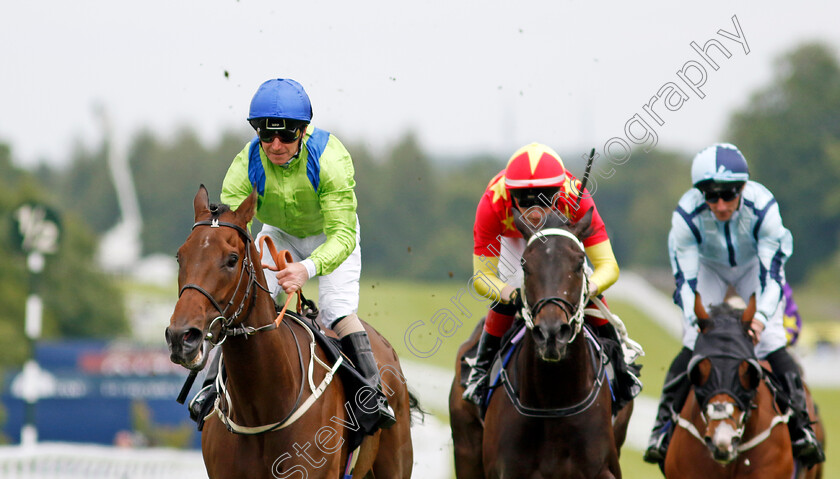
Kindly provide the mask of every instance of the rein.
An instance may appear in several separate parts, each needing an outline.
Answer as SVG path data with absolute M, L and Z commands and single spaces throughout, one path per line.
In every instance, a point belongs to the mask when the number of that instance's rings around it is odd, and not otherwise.
M 591 334 L 588 329 L 585 329 L 587 338 L 593 346 L 590 350 L 590 358 L 593 364 L 597 369 L 596 378 L 587 396 L 579 402 L 571 406 L 560 408 L 546 409 L 526 407 L 519 399 L 518 394 L 503 367 L 500 372 L 500 379 L 511 402 L 516 410 L 523 416 L 537 418 L 553 418 L 573 416 L 589 409 L 596 401 L 605 377 L 606 377 L 605 362 L 602 356 L 600 346 L 597 341 Z

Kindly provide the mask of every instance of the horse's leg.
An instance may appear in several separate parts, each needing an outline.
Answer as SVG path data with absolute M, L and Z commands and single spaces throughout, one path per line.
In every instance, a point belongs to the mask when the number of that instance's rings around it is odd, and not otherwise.
M 618 412 L 613 422 L 613 428 L 617 454 L 620 458 L 621 448 L 625 442 L 630 420 L 634 406 L 634 401 L 631 400 Z
M 825 429 L 821 421 L 812 396 L 807 384 L 805 384 L 806 397 L 806 401 L 808 408 L 810 418 L 813 423 L 812 427 L 818 440 L 823 446 L 823 450 L 825 450 Z M 809 469 L 799 476 L 809 479 L 821 479 L 823 476 L 823 467 L 824 463 L 820 463 Z
M 464 389 L 461 385 L 461 358 L 467 350 L 477 343 L 483 324 L 483 319 L 477 326 L 468 340 L 459 348 L 455 363 L 455 377 L 451 387 L 449 400 L 450 420 L 453 440 L 456 475 L 457 479 L 485 479 L 482 457 L 483 439 L 483 427 L 478 417 L 478 411 L 474 405 L 462 399 Z
M 413 466 L 413 448 L 410 429 L 411 425 L 411 403 L 406 381 L 401 369 L 398 356 L 388 341 L 373 328 L 365 323 L 371 343 L 379 368 L 383 391 L 386 395 L 389 403 L 393 409 L 397 421 L 391 428 L 382 430 L 378 434 L 378 442 L 372 468 L 373 477 L 380 478 L 410 479 Z

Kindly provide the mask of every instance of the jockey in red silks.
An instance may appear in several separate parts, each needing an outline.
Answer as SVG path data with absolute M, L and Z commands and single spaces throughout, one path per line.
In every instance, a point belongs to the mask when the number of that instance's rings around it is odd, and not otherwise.
M 526 244 L 524 238 L 514 224 L 514 210 L 518 210 L 532 225 L 543 224 L 545 214 L 559 214 L 574 223 L 580 220 L 588 210 L 592 209 L 592 233 L 586 238 L 581 238 L 588 258 L 594 270 L 588 277 L 589 298 L 597 297 L 618 279 L 619 269 L 602 219 L 591 196 L 580 192 L 581 184 L 565 167 L 559 155 L 547 146 L 534 142 L 521 148 L 512 155 L 506 167 L 491 180 L 478 204 L 474 227 L 474 277 L 482 280 L 472 281 L 476 292 L 493 301 L 493 305 L 488 312 L 478 345 L 478 351 L 462 398 L 480 405 L 486 391 L 488 370 L 500 346 L 502 335 L 511 327 L 515 315 L 522 306 L 519 289 L 523 280 L 521 260 Z M 621 345 L 620 336 L 606 319 L 586 315 L 586 321 L 601 336 L 614 339 Z M 618 379 L 627 387 L 626 401 L 633 398 L 641 389 L 639 381 L 627 370 L 623 355 L 619 355 L 622 364 L 615 369 L 627 372 L 626 377 Z

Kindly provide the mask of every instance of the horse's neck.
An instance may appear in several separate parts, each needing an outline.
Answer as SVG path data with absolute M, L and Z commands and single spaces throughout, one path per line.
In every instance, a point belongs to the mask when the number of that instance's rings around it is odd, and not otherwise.
M 760 383 L 755 396 L 751 403 L 755 406 L 751 411 L 745 429 L 745 440 L 762 433 L 769 425 L 775 416 L 780 416 L 784 413 L 779 410 L 774 397 L 772 393 L 763 380 Z
M 274 330 L 258 332 L 251 336 L 239 336 L 230 338 L 223 344 L 223 350 L 227 379 L 227 387 L 236 415 L 244 424 L 253 425 L 270 423 L 278 420 L 294 407 L 302 379 L 300 368 L 301 361 L 307 361 L 309 354 L 308 339 L 296 339 L 295 334 L 299 329 L 297 325 L 287 325 L 282 323 Z M 250 316 L 256 315 L 262 317 L 260 321 L 249 322 L 247 317 L 242 323 L 255 327 L 265 324 L 273 320 L 273 303 L 269 312 L 264 308 L 258 308 Z M 295 341 L 299 341 L 300 353 L 305 357 L 300 357 Z
M 535 344 L 529 333 L 523 339 L 523 345 L 517 360 L 517 382 L 522 402 L 530 407 L 541 408 L 559 408 L 579 403 L 587 397 L 596 378 L 585 333 L 582 331 L 569 346 L 564 358 L 556 362 L 545 362 L 538 357 Z

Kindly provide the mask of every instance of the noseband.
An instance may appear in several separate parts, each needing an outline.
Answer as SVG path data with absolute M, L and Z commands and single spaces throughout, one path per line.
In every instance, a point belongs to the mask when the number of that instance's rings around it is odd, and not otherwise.
M 560 307 L 569 315 L 569 324 L 574 328 L 574 332 L 569 342 L 573 341 L 582 328 L 584 315 L 584 308 L 588 295 L 588 283 L 586 275 L 584 273 L 583 284 L 577 306 L 564 298 L 554 296 L 539 299 L 532 307 L 527 303 L 527 294 L 522 294 L 522 305 L 521 314 L 528 329 L 533 329 L 534 325 L 534 318 L 545 305 L 554 304 Z M 539 238 L 544 242 L 544 237 L 551 236 L 560 236 L 565 237 L 573 241 L 583 253 L 585 251 L 584 246 L 580 240 L 573 234 L 567 230 L 556 228 L 547 228 L 536 233 L 527 241 L 526 248 Z
M 222 310 L 219 303 L 205 288 L 193 283 L 186 284 L 179 290 L 179 299 L 186 289 L 195 289 L 206 297 L 220 314 L 210 324 L 205 339 L 215 346 L 223 343 L 228 336 L 249 335 L 264 329 L 272 329 L 277 326 L 273 323 L 259 328 L 247 327 L 234 327 L 233 325 L 239 318 L 252 293 L 254 285 L 267 292 L 270 292 L 256 280 L 256 273 L 251 256 L 250 244 L 252 240 L 250 234 L 243 228 L 235 224 L 227 222 L 220 222 L 217 217 L 211 220 L 199 221 L 193 225 L 192 230 L 199 226 L 208 226 L 212 228 L 227 227 L 234 229 L 241 235 L 245 243 L 245 255 L 236 288 L 230 299 Z M 243 297 L 233 314 L 227 318 L 227 311 L 231 306 L 245 279 L 246 271 L 248 276 Z M 212 329 L 216 322 L 220 322 L 221 329 L 214 343 Z

